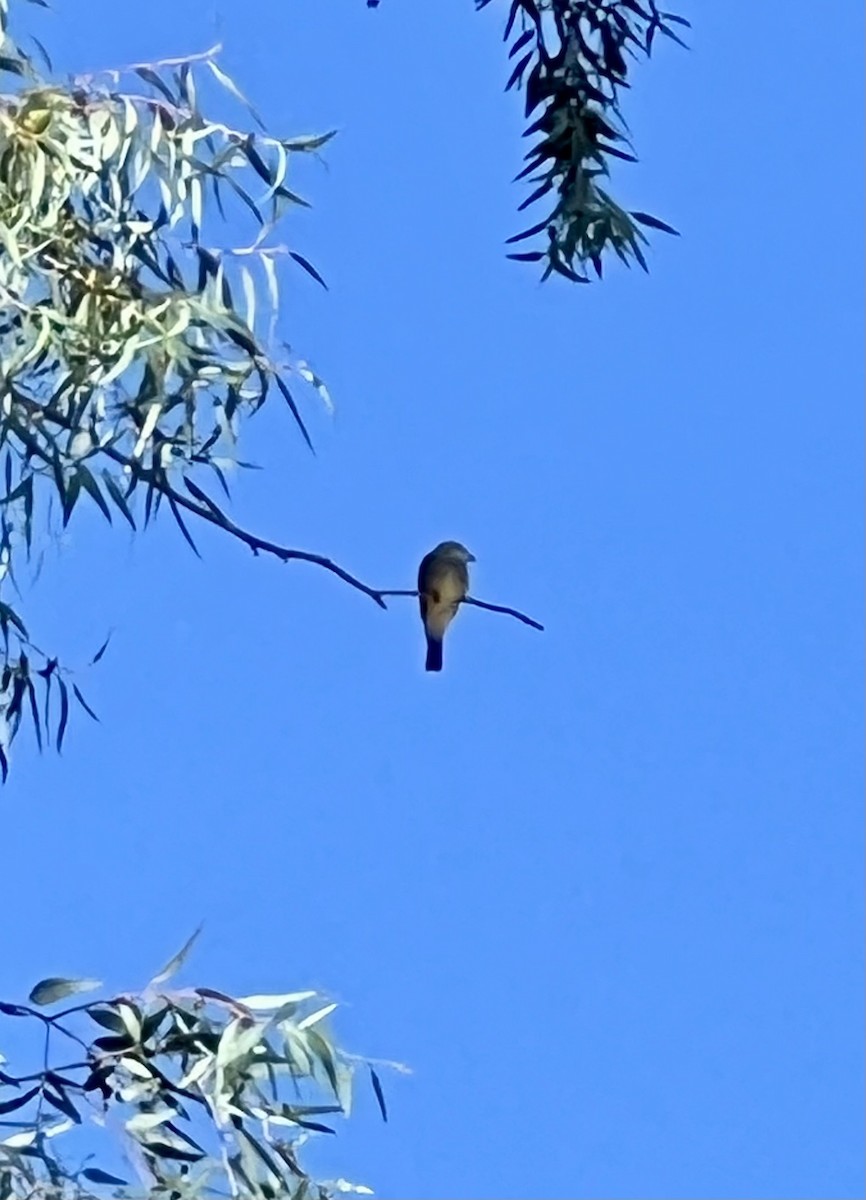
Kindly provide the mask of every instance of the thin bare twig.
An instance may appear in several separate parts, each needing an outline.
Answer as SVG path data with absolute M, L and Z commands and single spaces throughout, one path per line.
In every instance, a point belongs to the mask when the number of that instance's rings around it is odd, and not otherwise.
M 466 596 L 461 603 L 512 616 L 524 623 L 543 632 L 544 626 L 532 618 L 517 610 L 509 607 L 497 605 Z M 378 593 L 381 596 L 400 596 L 417 597 L 419 594 L 417 590 L 384 590 Z
M 510 607 L 497 605 L 466 596 L 463 603 L 491 611 L 509 615 L 530 626 L 540 631 L 544 631 L 544 626 L 540 623 L 519 611 Z

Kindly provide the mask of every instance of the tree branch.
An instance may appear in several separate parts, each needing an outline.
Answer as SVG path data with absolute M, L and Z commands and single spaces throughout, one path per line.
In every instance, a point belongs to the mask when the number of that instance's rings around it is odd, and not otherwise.
M 544 626 L 540 623 L 519 611 L 509 607 L 496 605 L 467 596 L 464 598 L 463 603 L 490 611 L 497 612 L 509 615 L 530 626 L 540 631 L 544 631 Z
M 532 618 L 517 610 L 509 607 L 497 605 L 466 596 L 461 603 L 512 616 L 522 622 L 540 631 L 544 631 L 544 626 Z M 399 596 L 418 597 L 418 590 L 384 590 L 379 592 L 379 596 Z
M 237 525 L 212 501 L 199 503 L 177 491 L 163 473 L 143 466 L 138 460 L 108 444 L 99 447 L 98 453 L 104 454 L 136 479 L 152 487 L 172 504 L 221 529 L 250 548 L 254 554 L 265 553 L 275 556 L 284 562 L 298 560 L 320 566 L 372 599 L 383 609 L 388 608 L 383 597 L 396 596 L 418 597 L 418 590 L 392 589 L 377 589 L 370 587 L 326 557 L 309 552 L 289 548 L 258 537 Z M 79 427 L 63 414 L 48 408 L 16 391 L 15 400 L 31 414 L 35 413 L 67 430 L 74 431 Z M 518 610 L 505 606 L 497 605 L 467 596 L 462 603 L 511 616 L 536 629 L 543 631 L 543 625 Z M 21 430 L 17 427 L 13 432 L 21 438 Z M 194 492 L 206 495 L 194 484 Z
M 99 446 L 98 452 L 110 458 L 138 480 L 149 485 L 171 502 L 209 523 L 220 528 L 248 546 L 254 554 L 267 553 L 279 558 L 283 562 L 294 560 L 309 562 L 322 567 L 372 599 L 383 609 L 387 607 L 382 598 L 383 593 L 370 587 L 326 557 L 309 552 L 288 548 L 253 535 L 236 524 L 222 512 L 214 502 L 211 508 L 195 502 L 176 490 L 161 473 L 145 467 L 137 460 L 109 445 Z M 77 431 L 78 426 L 63 414 L 46 407 L 16 391 L 15 400 L 32 415 L 36 414 L 68 431 Z M 18 428 L 13 431 L 20 436 Z

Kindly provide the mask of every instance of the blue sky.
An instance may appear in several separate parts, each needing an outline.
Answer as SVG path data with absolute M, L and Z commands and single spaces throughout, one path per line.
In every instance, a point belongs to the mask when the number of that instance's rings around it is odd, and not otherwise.
M 419 557 L 441 538 L 460 538 L 475 553 L 474 594 L 530 612 L 547 625 L 542 635 L 505 617 L 466 609 L 449 633 L 444 674 L 427 677 L 415 603 L 396 599 L 386 613 L 317 568 L 263 561 L 203 530 L 200 563 L 168 524 L 134 540 L 79 512 L 26 601 L 35 640 L 81 663 L 113 628 L 111 649 L 82 682 L 103 721 L 74 723 L 61 761 L 20 740 L 3 804 L 3 998 L 18 999 L 45 974 L 99 974 L 114 989 L 142 984 L 203 918 L 206 928 L 186 978 L 241 993 L 318 985 L 345 1004 L 336 1031 L 350 1049 L 409 1063 L 413 1077 L 385 1079 L 393 1120 L 383 1128 L 367 1095 L 338 1143 L 316 1151 L 326 1170 L 370 1183 L 382 1198 L 646 1197 L 845 1198 L 863 1195 L 862 571 L 862 66 L 862 13 L 845 3 L 831 21 L 801 0 L 785 7 L 690 6 L 692 52 L 666 45 L 638 75 L 626 109 L 642 162 L 616 174 L 617 194 L 681 228 L 682 239 L 655 238 L 649 277 L 614 269 L 602 286 L 538 285 L 532 269 L 504 261 L 502 241 L 519 227 L 520 102 L 503 94 L 502 6 L 350 0 L 151 1 L 146 9 L 93 0 L 39 21 L 63 71 L 140 61 L 226 43 L 222 61 L 276 132 L 340 131 L 323 166 L 304 164 L 297 181 L 315 208 L 290 219 L 285 236 L 327 276 L 327 295 L 299 272 L 285 292 L 284 331 L 327 380 L 338 406 L 334 420 L 307 403 L 318 456 L 311 458 L 277 405 L 250 424 L 246 453 L 267 469 L 240 479 L 234 515 L 266 537 L 330 555 L 377 587 L 411 587 Z

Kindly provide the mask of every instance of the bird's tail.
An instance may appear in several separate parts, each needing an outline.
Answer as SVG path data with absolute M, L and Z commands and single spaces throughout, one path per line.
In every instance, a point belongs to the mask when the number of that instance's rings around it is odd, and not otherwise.
M 438 672 L 442 670 L 443 662 L 443 645 L 441 640 L 432 638 L 428 636 L 427 643 L 426 670 Z

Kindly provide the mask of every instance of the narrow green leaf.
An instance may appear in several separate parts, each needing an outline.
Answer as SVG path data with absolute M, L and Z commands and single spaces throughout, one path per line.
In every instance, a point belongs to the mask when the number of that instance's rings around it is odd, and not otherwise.
M 196 545 L 185 524 L 181 516 L 179 508 L 173 496 L 169 494 L 167 498 L 173 514 L 183 536 L 197 557 L 201 557 Z
M 8 1101 L 0 1101 L 0 1115 L 4 1115 L 24 1106 L 40 1091 L 40 1087 L 37 1086 L 18 1096 Z
M 650 227 L 666 232 L 675 236 L 680 236 L 679 231 L 662 221 L 646 213 L 642 212 L 633 211 L 629 214 L 641 224 Z
M 97 715 L 87 703 L 81 691 L 77 685 L 73 683 L 73 691 L 75 696 L 79 703 L 93 720 L 100 721 Z
M 28 635 L 27 630 L 22 621 L 10 606 L 4 602 L 0 601 L 0 621 L 12 624 L 23 638 L 27 639 Z
M 369 1068 L 372 1086 L 382 1117 L 383 1121 L 387 1123 L 388 1119 L 387 1108 L 381 1083 L 375 1070 L 370 1066 Z
M 113 524 L 110 510 L 97 482 L 87 467 L 80 463 L 77 468 L 77 473 L 80 477 L 81 483 L 94 500 L 102 512 L 109 524 Z
M 36 695 L 35 688 L 32 678 L 27 678 L 26 683 L 28 695 L 34 727 L 34 731 L 39 751 L 42 752 L 43 746 L 41 722 Z
M 69 478 L 62 495 L 62 516 L 63 526 L 66 527 L 70 519 L 81 489 L 81 478 L 77 472 Z M 57 483 L 57 473 L 54 481 Z M 60 491 L 60 485 L 57 490 Z
M 308 260 L 298 253 L 289 250 L 289 256 L 296 262 L 314 279 L 324 288 L 328 291 L 328 287 L 325 281 L 319 273 Z
M 77 1110 L 68 1097 L 60 1088 L 55 1091 L 45 1088 L 43 1091 L 44 1098 L 55 1108 L 66 1116 L 76 1124 L 81 1124 L 81 1118 Z
M 102 472 L 102 476 L 106 489 L 114 502 L 126 520 L 134 531 L 136 530 L 136 525 L 127 501 L 116 481 L 109 470 L 105 469 Z M 134 478 L 132 484 L 134 487 Z
M 66 684 L 62 678 L 58 678 L 58 682 L 60 691 L 60 714 L 56 738 L 56 747 L 58 752 L 61 751 L 69 716 L 69 704 L 68 689 Z
M 273 376 L 289 407 L 295 420 L 298 425 L 307 444 L 310 450 L 315 452 L 310 438 L 293 397 L 287 386 L 279 374 L 275 372 Z
M 225 519 L 224 515 L 214 501 L 213 502 L 202 489 L 190 479 L 184 476 L 184 484 L 189 492 L 198 500 L 206 506 L 213 514 L 217 518 L 224 521 Z
M 81 1173 L 82 1177 L 90 1182 L 100 1184 L 120 1186 L 128 1186 L 128 1181 L 113 1175 L 99 1168 L 85 1168 Z
M 160 92 L 163 96 L 173 107 L 177 107 L 177 99 L 156 72 L 152 69 L 146 66 L 134 68 L 135 74 Z
M 100 661 L 106 651 L 111 639 L 112 634 L 110 632 L 109 634 L 103 643 L 90 661 L 90 666 L 94 665 Z

